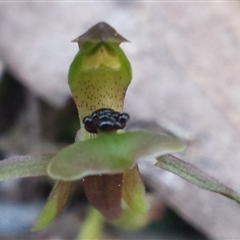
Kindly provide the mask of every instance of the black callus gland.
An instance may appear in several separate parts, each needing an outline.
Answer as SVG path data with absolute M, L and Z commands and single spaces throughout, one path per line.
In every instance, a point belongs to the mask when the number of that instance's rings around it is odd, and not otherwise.
M 125 127 L 127 122 L 129 119 L 129 115 L 126 113 L 120 113 L 108 108 L 101 108 L 103 109 L 99 109 L 94 112 L 89 116 L 84 117 L 83 121 L 86 131 L 93 133 L 103 132 L 116 131 Z

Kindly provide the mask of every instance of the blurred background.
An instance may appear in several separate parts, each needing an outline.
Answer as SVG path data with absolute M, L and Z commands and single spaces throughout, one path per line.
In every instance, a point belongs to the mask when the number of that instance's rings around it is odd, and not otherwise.
M 132 116 L 128 128 L 140 128 L 158 131 L 164 130 L 181 138 L 188 144 L 188 148 L 178 156 L 202 169 L 240 193 L 240 136 L 240 66 L 240 3 L 231 1 L 219 2 L 206 2 L 196 1 L 170 2 L 96 1 L 88 3 L 80 2 L 9 2 L 0 2 L 0 155 L 1 159 L 17 155 L 54 152 L 72 142 L 79 127 L 77 112 L 71 97 L 67 82 L 68 68 L 78 50 L 77 44 L 70 42 L 99 21 L 105 21 L 131 42 L 121 45 L 133 66 L 133 81 L 127 93 L 125 109 Z M 153 194 L 156 206 L 156 220 L 148 227 L 140 231 L 128 232 L 107 225 L 102 239 L 240 239 L 240 207 L 234 202 L 219 195 L 202 190 L 172 174 L 142 163 L 141 170 L 148 191 Z M 32 179 L 13 180 L 0 183 L 0 239 L 74 239 L 86 214 L 87 204 L 81 184 L 76 184 L 72 198 L 64 212 L 48 227 L 41 232 L 32 234 L 29 231 L 37 215 L 44 203 L 53 184 L 48 178 L 30 178 Z

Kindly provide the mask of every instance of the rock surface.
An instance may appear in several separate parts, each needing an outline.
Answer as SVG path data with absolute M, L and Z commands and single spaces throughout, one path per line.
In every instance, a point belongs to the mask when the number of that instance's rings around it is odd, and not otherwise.
M 67 83 L 67 73 L 69 65 L 78 49 L 76 44 L 71 44 L 70 40 L 75 38 L 99 21 L 106 21 L 132 43 L 122 45 L 132 63 L 134 79 L 129 89 L 125 106 L 125 110 L 131 114 L 132 121 L 143 122 L 143 126 L 154 123 L 165 127 L 188 142 L 188 149 L 180 156 L 187 161 L 191 162 L 229 186 L 240 192 L 239 180 L 240 156 L 240 96 L 239 92 L 240 84 L 239 78 L 240 74 L 240 30 L 239 26 L 240 18 L 240 2 L 223 2 L 219 3 L 209 2 L 199 3 L 141 2 L 137 3 L 112 1 L 113 2 L 77 3 L 31 3 L 27 2 L 15 3 L 0 3 L 0 58 L 4 65 L 34 93 L 42 98 L 52 105 L 58 107 L 63 106 L 70 95 Z M 161 170 L 155 170 L 150 167 L 143 167 L 143 172 L 150 180 L 166 203 L 173 208 L 188 221 L 211 238 L 240 239 L 240 234 L 240 208 L 236 203 L 217 195 L 197 188 L 174 175 Z

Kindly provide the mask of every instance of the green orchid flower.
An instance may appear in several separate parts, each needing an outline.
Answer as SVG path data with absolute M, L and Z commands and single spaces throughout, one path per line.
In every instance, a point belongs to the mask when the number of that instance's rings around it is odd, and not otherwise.
M 155 166 L 165 169 L 176 174 L 201 188 L 221 194 L 240 203 L 240 195 L 190 164 L 175 157 L 170 154 L 184 150 L 185 144 L 180 140 L 174 137 L 140 130 L 136 131 L 125 132 L 124 128 L 130 115 L 122 113 L 125 95 L 132 78 L 130 63 L 119 45 L 127 40 L 119 34 L 108 24 L 102 22 L 97 24 L 75 40 L 78 44 L 80 49 L 69 68 L 69 85 L 78 111 L 81 129 L 73 144 L 52 155 L 28 156 L 20 156 L 0 161 L 0 181 L 14 178 L 47 175 L 56 182 L 45 206 L 39 215 L 32 230 L 37 231 L 48 225 L 61 211 L 69 198 L 73 184 L 77 181 L 82 181 L 88 201 L 93 206 L 86 221 L 83 225 L 79 239 L 98 238 L 104 218 L 111 223 L 121 227 L 130 229 L 142 227 L 149 222 L 148 213 L 149 207 L 145 195 L 145 190 L 138 167 L 138 160 L 151 157 L 156 159 Z

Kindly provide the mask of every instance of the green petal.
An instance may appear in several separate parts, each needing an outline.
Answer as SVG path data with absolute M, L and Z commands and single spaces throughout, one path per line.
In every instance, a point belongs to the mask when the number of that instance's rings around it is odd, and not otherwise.
M 123 201 L 123 205 L 122 203 L 124 209 L 121 215 L 117 220 L 111 221 L 111 223 L 119 227 L 129 230 L 136 230 L 143 227 L 149 223 L 149 218 L 148 214 L 143 214 L 137 213 L 131 208 Z
M 117 219 L 111 222 L 112 223 L 118 226 L 129 230 L 133 229 L 137 229 L 142 227 L 148 223 L 149 219 L 148 212 L 147 214 L 148 209 L 148 205 L 145 196 L 145 188 L 142 182 L 140 174 L 137 165 L 132 168 L 125 170 L 124 173 L 122 192 L 123 204 L 122 202 L 123 210 L 121 216 Z
M 45 227 L 54 220 L 55 217 L 61 212 L 67 201 L 71 192 L 72 184 L 71 182 L 64 182 L 60 181 L 55 184 L 55 185 L 52 191 L 46 204 L 43 209 L 39 215 L 33 228 L 32 227 L 32 231 L 37 231 Z
M 47 171 L 46 170 L 50 160 L 52 158 L 52 154 L 51 156 L 42 156 L 44 155 L 36 156 L 31 156 L 28 155 L 24 156 L 19 156 L 10 158 L 0 161 L 0 181 L 16 178 L 25 177 L 32 177 L 36 176 L 47 175 Z
M 122 197 L 131 209 L 137 213 L 142 214 L 146 214 L 147 210 L 147 205 L 145 197 L 145 188 L 141 178 L 139 170 L 137 165 L 132 168 L 128 169 L 124 171 L 123 179 L 122 196 Z
M 219 182 L 219 181 L 200 170 L 198 169 L 194 166 L 175 157 L 171 155 L 167 155 L 157 158 L 157 162 L 155 165 L 171 172 L 172 172 L 186 180 L 192 183 L 201 188 L 214 192 L 218 193 L 227 197 L 239 203 L 240 203 L 240 195 L 236 192 L 230 188 Z
M 89 175 L 110 174 L 123 172 L 126 169 L 133 166 L 140 157 L 154 156 L 155 157 L 183 150 L 185 146 L 181 141 L 173 137 L 165 135 L 161 135 L 149 132 L 141 131 L 134 131 L 136 132 L 114 133 L 102 134 L 97 137 L 83 141 L 77 142 L 59 152 L 56 156 L 53 157 L 48 166 L 48 173 L 51 178 L 60 180 L 69 181 L 77 180 Z

